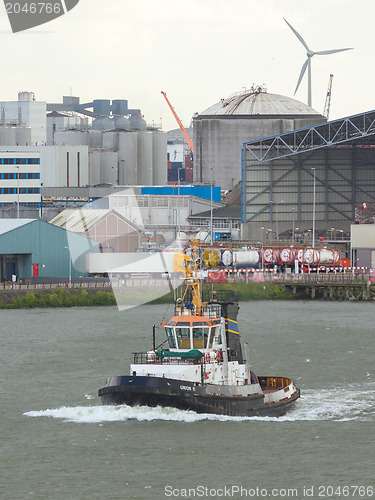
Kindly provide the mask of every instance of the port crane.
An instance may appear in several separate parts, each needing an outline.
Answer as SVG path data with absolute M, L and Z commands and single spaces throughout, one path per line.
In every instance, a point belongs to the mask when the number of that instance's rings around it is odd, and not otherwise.
M 331 100 L 332 83 L 334 74 L 330 74 L 328 86 L 325 103 L 323 114 L 327 119 L 327 121 L 329 120 L 329 116 Z
M 177 122 L 187 142 L 191 152 L 193 155 L 193 148 L 194 150 L 193 142 L 178 116 L 170 102 L 167 97 L 166 93 L 163 91 L 161 91 L 162 96 L 163 95 Z

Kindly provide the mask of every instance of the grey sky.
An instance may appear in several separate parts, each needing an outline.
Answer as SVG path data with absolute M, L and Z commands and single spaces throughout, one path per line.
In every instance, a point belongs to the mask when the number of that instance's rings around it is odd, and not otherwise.
M 268 92 L 292 97 L 307 52 L 283 20 L 284 16 L 303 37 L 313 51 L 354 46 L 354 50 L 328 56 L 316 56 L 312 59 L 313 83 L 313 108 L 322 113 L 330 73 L 334 74 L 331 110 L 331 119 L 373 109 L 373 60 L 375 4 L 374 0 L 316 0 L 312 2 L 296 0 L 143 0 L 80 0 L 79 4 L 64 16 L 32 30 L 16 34 L 11 33 L 3 2 L 0 6 L 0 27 L 2 47 L 2 78 L 0 100 L 16 100 L 18 90 L 34 91 L 39 100 L 60 101 L 62 95 L 79 95 L 84 103 L 96 98 L 128 99 L 130 107 L 141 108 L 147 122 L 162 122 L 165 130 L 178 127 L 160 92 L 165 91 L 184 124 L 188 126 L 194 112 L 200 112 L 222 98 L 253 84 L 266 84 Z M 294 98 L 307 103 L 307 80 L 306 76 Z

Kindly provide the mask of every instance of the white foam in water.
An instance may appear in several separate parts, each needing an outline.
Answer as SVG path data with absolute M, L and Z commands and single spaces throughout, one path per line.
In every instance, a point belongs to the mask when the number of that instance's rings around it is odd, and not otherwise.
M 323 421 L 374 420 L 375 414 L 375 383 L 369 383 L 357 387 L 353 385 L 343 387 L 318 390 L 306 389 L 294 408 L 285 415 L 281 417 L 235 417 L 207 414 L 198 414 L 192 411 L 185 411 L 172 408 L 130 407 L 125 405 L 119 406 L 95 406 L 63 407 L 56 409 L 49 409 L 38 411 L 31 411 L 24 413 L 25 416 L 34 417 L 51 417 L 69 422 L 84 423 L 97 423 L 135 420 L 140 422 L 160 420 L 192 423 L 205 420 L 228 421 L 240 422 L 253 420 L 260 421 L 280 422 L 291 421 Z

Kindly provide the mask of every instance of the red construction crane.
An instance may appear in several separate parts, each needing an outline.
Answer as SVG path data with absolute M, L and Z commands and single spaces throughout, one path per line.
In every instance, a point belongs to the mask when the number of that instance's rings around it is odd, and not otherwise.
M 165 92 L 161 90 L 161 92 L 164 97 L 174 116 L 186 140 L 188 144 L 192 154 L 193 154 L 193 142 L 178 116 L 175 111 L 173 107 L 169 101 Z

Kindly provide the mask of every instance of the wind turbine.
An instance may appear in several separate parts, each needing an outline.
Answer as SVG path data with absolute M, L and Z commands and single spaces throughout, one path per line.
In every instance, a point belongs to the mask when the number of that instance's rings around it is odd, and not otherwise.
M 284 17 L 284 20 L 305 48 L 306 49 L 307 59 L 303 65 L 300 73 L 296 88 L 294 94 L 295 95 L 304 76 L 307 66 L 308 68 L 308 103 L 309 107 L 312 107 L 311 74 L 311 58 L 315 55 L 328 55 L 336 53 L 354 49 L 352 48 L 334 49 L 330 50 L 320 51 L 315 52 L 309 49 L 306 43 L 302 37 L 288 22 Z

